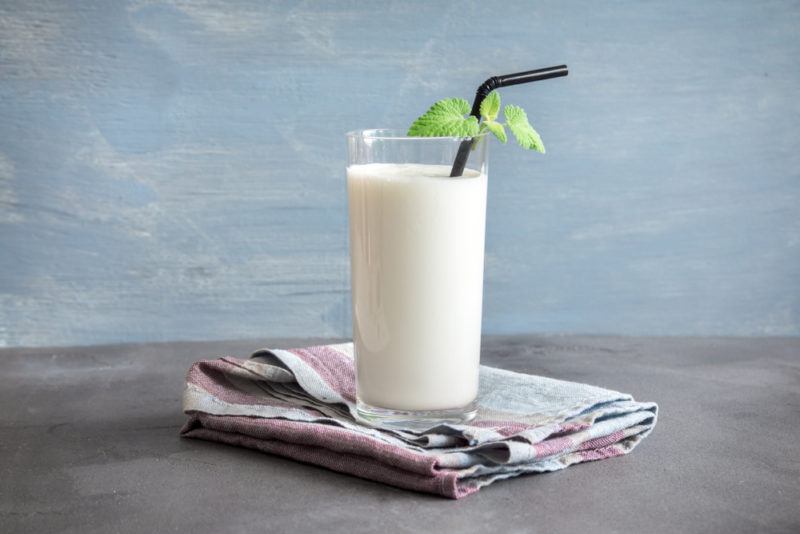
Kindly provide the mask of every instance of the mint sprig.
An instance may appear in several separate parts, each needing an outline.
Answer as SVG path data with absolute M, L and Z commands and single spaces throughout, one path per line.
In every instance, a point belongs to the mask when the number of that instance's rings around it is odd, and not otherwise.
M 545 148 L 540 136 L 531 125 L 524 110 L 520 106 L 506 105 L 503 110 L 506 121 L 505 125 L 497 120 L 501 106 L 500 94 L 496 91 L 491 91 L 480 104 L 481 121 L 468 114 L 471 108 L 466 100 L 458 98 L 443 99 L 435 103 L 428 111 L 413 122 L 408 132 L 407 136 L 436 137 L 446 136 L 463 137 L 472 137 L 489 131 L 503 143 L 508 142 L 504 125 L 508 127 L 521 147 L 545 153 Z

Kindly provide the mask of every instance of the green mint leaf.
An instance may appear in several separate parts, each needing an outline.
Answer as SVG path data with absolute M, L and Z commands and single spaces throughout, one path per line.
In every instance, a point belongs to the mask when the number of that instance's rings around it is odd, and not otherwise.
M 479 129 L 478 120 L 472 116 L 465 117 L 470 111 L 469 103 L 465 99 L 455 98 L 439 100 L 424 114 L 415 120 L 409 129 L 407 135 L 411 136 L 434 137 L 446 136 L 463 137 L 471 137 L 476 135 Z
M 541 153 L 545 153 L 545 148 L 540 136 L 529 123 L 527 116 L 524 110 L 518 106 L 506 105 L 504 109 L 505 118 L 508 126 L 514 135 L 519 145 L 525 148 L 535 150 Z
M 482 124 L 486 126 L 486 127 L 491 133 L 495 135 L 500 142 L 505 143 L 507 142 L 507 136 L 504 128 L 502 124 L 492 121 L 484 121 Z
M 491 91 L 483 100 L 480 106 L 480 114 L 485 120 L 492 121 L 496 119 L 499 112 L 501 103 L 499 93 L 496 91 Z

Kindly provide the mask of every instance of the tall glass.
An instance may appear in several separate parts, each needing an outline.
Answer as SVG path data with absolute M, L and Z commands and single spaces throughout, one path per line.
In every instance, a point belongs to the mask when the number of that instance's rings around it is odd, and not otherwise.
M 475 138 L 463 176 L 448 177 L 463 137 L 406 137 L 403 133 L 390 130 L 364 130 L 347 133 L 348 151 L 347 177 L 352 285 L 352 312 L 355 353 L 358 415 L 367 422 L 385 426 L 418 427 L 443 422 L 465 422 L 475 416 L 480 352 L 487 178 L 487 142 L 483 136 Z

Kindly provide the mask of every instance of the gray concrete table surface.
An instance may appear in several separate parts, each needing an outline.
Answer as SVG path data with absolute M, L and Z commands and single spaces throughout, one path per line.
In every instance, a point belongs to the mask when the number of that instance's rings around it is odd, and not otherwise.
M 661 410 L 657 429 L 628 456 L 574 466 L 557 473 L 526 476 L 498 483 L 460 501 L 410 492 L 257 452 L 177 437 L 183 418 L 179 407 L 185 372 L 193 360 L 228 355 L 245 357 L 255 348 L 299 346 L 310 342 L 288 340 L 153 344 L 39 349 L 0 349 L 0 532 L 347 532 L 665 532 L 800 532 L 800 338 L 633 338 L 565 336 L 485 338 L 482 362 L 511 370 L 585 382 L 632 393 L 637 399 L 658 402 Z

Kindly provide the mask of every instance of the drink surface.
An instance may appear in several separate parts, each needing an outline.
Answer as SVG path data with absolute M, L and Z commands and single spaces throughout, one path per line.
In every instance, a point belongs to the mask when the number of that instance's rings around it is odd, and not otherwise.
M 450 166 L 441 165 L 400 164 L 350 165 L 347 170 L 353 300 L 353 334 L 356 352 L 358 398 L 372 406 L 401 410 L 437 410 L 462 407 L 470 403 L 477 395 L 480 342 L 487 176 L 468 169 L 461 178 L 449 178 Z

